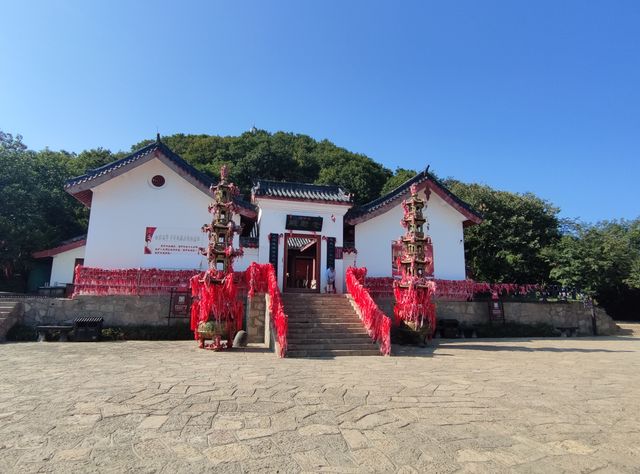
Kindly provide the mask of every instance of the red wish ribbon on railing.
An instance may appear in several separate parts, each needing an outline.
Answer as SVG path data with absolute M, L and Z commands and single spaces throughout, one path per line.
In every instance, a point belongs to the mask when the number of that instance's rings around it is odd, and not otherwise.
M 367 268 L 348 267 L 346 271 L 346 284 L 347 290 L 351 295 L 359 311 L 360 318 L 370 337 L 375 341 L 379 343 L 381 353 L 385 355 L 389 355 L 391 350 L 391 340 L 390 335 L 391 323 L 391 319 L 384 314 L 375 303 L 364 284 Z

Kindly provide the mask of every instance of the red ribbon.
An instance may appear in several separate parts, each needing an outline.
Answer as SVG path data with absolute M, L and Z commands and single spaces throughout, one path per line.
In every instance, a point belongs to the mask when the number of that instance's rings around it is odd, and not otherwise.
M 380 344 L 380 350 L 383 355 L 389 355 L 391 350 L 391 341 L 390 337 L 391 321 L 377 306 L 364 284 L 365 276 L 366 278 L 367 268 L 348 267 L 346 271 L 346 286 L 360 312 L 360 317 L 369 335 L 372 339 Z

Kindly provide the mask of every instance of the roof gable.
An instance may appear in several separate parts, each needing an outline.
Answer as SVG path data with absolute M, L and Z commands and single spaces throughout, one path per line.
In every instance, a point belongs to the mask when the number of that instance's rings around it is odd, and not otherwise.
M 86 245 L 86 239 L 87 235 L 85 234 L 63 241 L 57 246 L 53 248 L 39 251 L 33 253 L 32 256 L 35 258 L 41 258 L 52 257 L 64 252 L 65 252 L 82 247 Z
M 252 201 L 257 197 L 261 198 L 298 201 L 308 201 L 326 204 L 333 204 L 352 205 L 351 195 L 347 194 L 343 189 L 335 185 L 325 185 L 291 182 L 282 182 L 266 180 L 258 180 L 252 189 Z
M 190 183 L 210 196 L 209 188 L 216 183 L 210 177 L 196 169 L 162 142 L 158 136 L 156 141 L 118 160 L 98 168 L 89 171 L 84 175 L 69 179 L 63 187 L 66 191 L 88 207 L 91 206 L 93 188 L 151 160 L 157 158 Z M 233 200 L 239 208 L 240 214 L 253 218 L 257 217 L 257 210 L 254 205 L 238 197 Z
M 428 166 L 427 168 L 392 191 L 366 204 L 350 209 L 345 216 L 345 222 L 352 225 L 360 223 L 387 212 L 391 208 L 397 205 L 409 194 L 411 186 L 415 184 L 419 189 L 427 188 L 436 194 L 466 218 L 464 225 L 480 224 L 483 220 L 481 215 L 471 208 L 471 206 L 456 196 L 442 184 L 432 175 L 428 171 Z

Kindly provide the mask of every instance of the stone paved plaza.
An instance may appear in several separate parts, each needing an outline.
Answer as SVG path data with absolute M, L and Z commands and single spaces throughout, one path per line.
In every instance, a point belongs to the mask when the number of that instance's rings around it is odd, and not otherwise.
M 258 350 L 220 354 L 196 349 L 194 342 L 30 343 L 0 345 L 0 473 L 8 472 L 375 472 L 640 472 L 640 338 L 634 337 L 590 339 L 441 341 L 436 349 L 408 350 L 394 357 L 350 357 L 335 359 L 280 359 Z

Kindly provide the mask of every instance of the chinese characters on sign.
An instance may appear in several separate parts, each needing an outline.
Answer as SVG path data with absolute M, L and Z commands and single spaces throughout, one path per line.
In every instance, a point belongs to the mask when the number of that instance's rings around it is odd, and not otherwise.
M 206 237 L 199 229 L 192 230 L 190 229 L 163 227 L 146 227 L 145 238 L 144 254 L 149 255 L 175 255 L 180 254 L 199 255 L 199 247 L 206 247 L 207 242 Z

